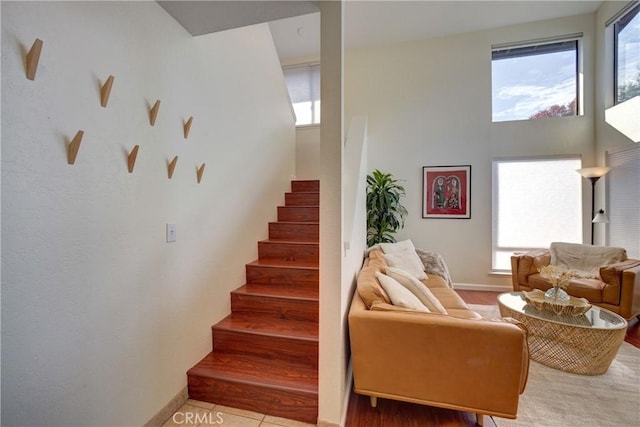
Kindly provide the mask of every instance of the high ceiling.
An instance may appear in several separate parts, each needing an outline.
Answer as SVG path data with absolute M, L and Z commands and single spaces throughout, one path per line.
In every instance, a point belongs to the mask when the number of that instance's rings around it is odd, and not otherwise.
M 454 1 L 346 0 L 345 11 L 345 46 L 349 48 L 388 44 L 450 35 L 542 20 L 594 12 L 602 2 L 589 0 L 561 1 Z M 278 52 L 282 61 L 296 57 L 319 54 L 319 37 L 320 21 L 318 13 L 309 14 L 317 10 L 316 1 L 264 1 L 159 1 L 163 7 L 194 35 L 203 34 L 239 26 L 271 21 L 270 25 Z
M 191 1 L 187 0 L 163 1 L 157 0 L 158 4 L 162 7 L 191 34 L 195 36 L 221 31 L 233 28 L 267 22 L 284 18 L 317 12 L 318 8 L 315 1 L 279 0 L 239 0 Z

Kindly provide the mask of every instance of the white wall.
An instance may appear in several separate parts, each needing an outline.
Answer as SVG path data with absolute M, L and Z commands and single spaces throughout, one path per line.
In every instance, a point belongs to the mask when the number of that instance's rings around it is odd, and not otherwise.
M 412 238 L 416 246 L 441 252 L 446 259 L 455 282 L 509 286 L 510 279 L 490 276 L 492 239 L 491 228 L 491 162 L 494 157 L 529 155 L 582 154 L 584 165 L 591 166 L 594 162 L 594 71 L 594 14 L 585 15 L 422 41 L 347 51 L 345 62 L 345 122 L 355 115 L 368 115 L 368 161 L 370 171 L 377 168 L 391 173 L 398 179 L 404 180 L 407 196 L 403 201 L 409 212 L 404 230 L 399 233 L 398 238 Z M 570 34 L 583 31 L 584 95 L 585 112 L 583 116 L 546 120 L 491 123 L 491 45 L 495 44 Z M 422 167 L 434 165 L 472 165 L 471 219 L 421 219 Z M 585 186 L 585 198 L 590 196 Z M 590 226 L 585 222 L 585 234 Z
M 320 126 L 304 126 L 296 128 L 296 179 L 319 179 L 320 175 Z
M 294 126 L 276 53 L 267 24 L 193 38 L 154 2 L 2 2 L 2 425 L 142 425 L 186 385 L 186 371 L 211 350 L 211 325 L 229 313 L 229 291 L 244 283 L 244 265 L 257 257 L 256 241 L 267 236 L 267 221 L 273 220 L 294 172 Z M 45 41 L 35 82 L 26 80 L 22 56 L 37 37 Z M 80 128 L 86 132 L 75 165 L 67 165 L 65 144 Z M 99 105 L 99 86 L 111 73 L 116 77 L 107 109 Z M 136 143 L 141 146 L 133 175 L 127 172 L 126 155 Z M 147 108 L 160 98 L 162 102 L 155 128 L 149 125 Z M 176 222 L 178 242 L 165 244 L 165 223 Z M 167 179 L 167 163 L 175 154 L 180 156 L 172 181 Z M 189 138 L 183 139 L 183 119 L 195 117 Z M 196 166 L 206 162 L 202 183 L 196 184 Z
M 338 425 L 341 421 L 346 407 L 345 398 L 348 394 L 346 333 L 344 295 L 345 289 L 350 289 L 351 282 L 344 283 L 342 279 L 343 272 L 350 267 L 344 263 L 342 251 L 344 215 L 343 191 L 344 187 L 343 170 L 344 113 L 343 108 L 343 56 L 344 4 L 340 2 L 320 2 L 321 18 L 321 106 L 320 179 L 321 183 L 320 206 L 320 263 L 319 390 L 318 425 Z

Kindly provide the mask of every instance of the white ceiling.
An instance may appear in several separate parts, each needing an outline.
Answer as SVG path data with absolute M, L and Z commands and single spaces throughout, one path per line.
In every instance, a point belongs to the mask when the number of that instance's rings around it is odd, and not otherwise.
M 191 34 L 196 36 L 243 26 L 257 24 L 318 11 L 316 1 L 304 0 L 211 0 L 207 1 L 199 0 L 183 0 L 163 1 L 157 0 L 158 4 L 163 8 Z
M 444 36 L 542 20 L 594 12 L 603 1 L 426 1 L 411 1 L 347 0 L 345 8 L 345 46 L 350 48 L 389 44 Z M 297 57 L 319 54 L 319 36 L 320 24 L 319 13 L 274 21 L 270 25 L 274 39 L 281 61 Z
M 349 48 L 388 44 L 443 36 L 593 12 L 599 7 L 602 1 L 586 0 L 552 1 L 548 0 L 526 1 L 513 0 L 509 1 L 459 1 L 455 0 L 443 1 L 421 0 L 408 1 L 396 0 L 345 0 L 345 46 Z M 316 1 L 235 0 L 231 1 L 158 1 L 158 3 L 193 35 L 198 35 L 261 22 L 269 22 L 277 49 L 282 61 L 297 57 L 319 55 L 320 18 L 318 13 L 308 14 L 318 9 Z M 292 18 L 279 19 L 288 16 L 296 16 Z

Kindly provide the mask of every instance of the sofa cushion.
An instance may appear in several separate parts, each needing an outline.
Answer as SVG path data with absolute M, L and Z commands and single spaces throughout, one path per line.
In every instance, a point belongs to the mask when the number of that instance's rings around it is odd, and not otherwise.
M 439 313 L 428 312 L 418 311 L 389 304 L 379 301 L 375 301 L 370 310 L 372 311 L 395 312 L 410 314 L 418 315 L 433 316 L 443 316 Z
M 385 291 L 391 299 L 393 305 L 425 312 L 430 312 L 427 306 L 422 303 L 419 298 L 408 289 L 394 279 L 376 270 L 375 276 L 378 280 Z
M 482 319 L 482 316 L 474 311 L 467 309 L 449 309 L 448 313 L 450 316 L 468 319 Z
M 434 295 L 440 302 L 448 312 L 452 309 L 458 309 L 469 310 L 468 306 L 455 290 L 448 288 L 432 288 L 431 290 Z
M 387 276 L 391 277 L 418 297 L 419 300 L 432 312 L 438 312 L 442 314 L 447 314 L 446 310 L 440 302 L 434 295 L 427 286 L 409 273 L 401 269 L 390 267 L 386 267 L 384 270 Z
M 384 258 L 389 266 L 395 267 L 407 271 L 418 279 L 423 280 L 428 277 L 424 271 L 424 267 L 414 250 L 408 249 L 404 249 L 404 250 L 391 253 L 385 253 Z
M 570 281 L 567 289 L 567 293 L 572 296 L 579 298 L 585 298 L 593 303 L 597 303 L 602 302 L 602 292 L 606 284 L 598 279 L 579 278 L 575 278 Z
M 390 304 L 391 300 L 387 294 L 376 279 L 375 273 L 380 270 L 380 264 L 372 260 L 367 261 L 365 266 L 359 273 L 357 281 L 357 290 L 361 298 L 368 309 L 370 309 L 372 305 L 375 301 L 378 301 Z
M 431 274 L 433 275 L 429 275 L 427 279 L 420 281 L 423 283 L 429 288 L 431 289 L 440 288 L 444 288 L 451 289 L 448 284 L 443 277 L 436 275 Z
M 628 259 L 625 248 L 598 246 L 561 242 L 552 242 L 549 249 L 551 260 L 551 264 L 564 269 L 571 269 L 580 271 L 590 273 L 593 278 L 598 278 L 599 269 L 603 266 L 620 262 Z
M 605 285 L 605 283 L 597 279 L 577 278 L 572 278 L 566 290 L 569 295 L 580 298 L 585 298 L 594 303 L 602 302 L 602 291 Z M 543 278 L 539 273 L 529 276 L 529 286 L 545 291 L 552 287 L 548 279 Z
M 373 249 L 369 251 L 368 255 L 368 259 L 371 260 L 377 260 L 386 265 L 386 261 L 384 258 L 384 253 L 381 249 L 377 248 L 379 249 Z

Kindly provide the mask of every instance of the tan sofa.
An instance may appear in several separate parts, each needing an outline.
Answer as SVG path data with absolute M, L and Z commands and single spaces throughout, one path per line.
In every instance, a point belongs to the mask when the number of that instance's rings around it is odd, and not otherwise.
M 567 289 L 568 295 L 584 298 L 596 305 L 614 312 L 627 319 L 640 315 L 640 260 L 632 259 L 623 259 L 625 260 L 602 265 L 593 277 L 572 278 Z M 550 249 L 540 249 L 512 256 L 511 260 L 512 272 L 512 282 L 514 291 L 530 291 L 534 289 L 539 289 L 545 291 L 551 287 L 550 281 L 540 276 L 539 269 L 551 263 L 551 254 Z
M 423 282 L 445 307 L 447 314 L 425 313 L 394 306 L 376 278 L 375 271 L 384 271 L 387 265 L 381 251 L 378 249 L 370 252 L 360 273 L 348 316 L 354 379 L 354 392 L 371 397 L 371 405 L 376 407 L 377 397 L 385 398 L 475 413 L 481 425 L 483 414 L 516 419 L 519 396 L 524 390 L 528 376 L 529 358 L 526 327 L 511 319 L 483 320 L 480 315 L 471 310 L 443 277 L 431 273 Z

